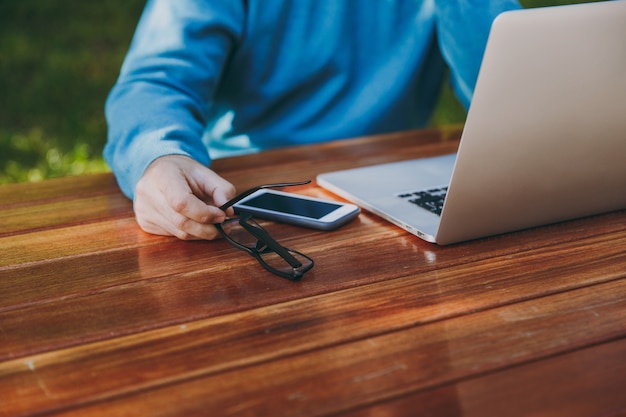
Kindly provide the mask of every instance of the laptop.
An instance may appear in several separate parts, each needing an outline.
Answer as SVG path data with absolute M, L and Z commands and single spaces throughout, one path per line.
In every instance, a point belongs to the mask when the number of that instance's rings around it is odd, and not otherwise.
M 519 10 L 502 13 L 493 23 L 458 150 L 455 154 L 357 168 L 321 174 L 316 179 L 320 186 L 351 201 L 430 242 L 446 245 L 626 208 L 626 42 L 626 0 Z

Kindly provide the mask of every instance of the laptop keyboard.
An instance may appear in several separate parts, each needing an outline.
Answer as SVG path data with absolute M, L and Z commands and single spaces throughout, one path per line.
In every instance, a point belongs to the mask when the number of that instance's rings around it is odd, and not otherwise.
M 398 194 L 398 197 L 418 206 L 438 215 L 441 215 L 445 197 L 449 186 L 443 186 L 421 191 L 409 192 Z

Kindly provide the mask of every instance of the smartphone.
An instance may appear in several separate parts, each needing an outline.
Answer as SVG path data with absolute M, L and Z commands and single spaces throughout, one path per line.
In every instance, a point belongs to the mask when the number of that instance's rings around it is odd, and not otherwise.
M 333 230 L 357 217 L 360 212 L 360 208 L 352 204 L 317 198 L 268 189 L 261 189 L 233 205 L 235 212 L 248 212 L 259 218 L 322 230 Z

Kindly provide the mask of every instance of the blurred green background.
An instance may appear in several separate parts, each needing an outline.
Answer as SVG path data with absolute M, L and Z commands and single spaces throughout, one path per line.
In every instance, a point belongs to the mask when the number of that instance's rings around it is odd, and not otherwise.
M 103 112 L 105 99 L 117 76 L 145 0 L 110 0 L 88 1 L 46 0 L 0 0 L 0 184 L 13 182 L 32 181 L 62 176 L 108 171 L 101 154 L 106 138 L 106 125 Z M 462 124 L 466 114 L 445 84 L 432 125 Z M 525 7 L 578 3 L 585 1 L 522 0 Z

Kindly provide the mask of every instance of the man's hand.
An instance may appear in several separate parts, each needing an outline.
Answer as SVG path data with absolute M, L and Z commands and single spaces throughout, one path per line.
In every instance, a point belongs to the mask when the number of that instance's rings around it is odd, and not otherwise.
M 232 208 L 227 209 L 227 213 L 217 208 L 236 195 L 235 187 L 213 171 L 188 157 L 176 155 L 170 155 L 159 158 L 152 163 L 138 182 L 135 190 L 134 209 L 138 224 L 146 232 L 159 235 L 174 236 L 184 240 L 204 239 L 211 240 L 219 235 L 213 224 L 222 222 L 228 214 L 232 214 Z

